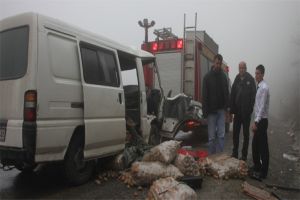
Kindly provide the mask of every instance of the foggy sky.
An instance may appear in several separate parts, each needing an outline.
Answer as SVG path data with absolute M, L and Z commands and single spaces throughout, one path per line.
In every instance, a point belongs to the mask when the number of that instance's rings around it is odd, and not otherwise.
M 0 0 L 0 19 L 20 13 L 32 11 L 56 18 L 82 28 L 132 46 L 139 47 L 144 38 L 143 29 L 138 26 L 137 21 L 146 18 L 157 21 L 154 28 L 172 27 L 174 33 L 181 37 L 183 32 L 183 14 L 187 13 L 187 25 L 193 25 L 194 13 L 198 12 L 198 30 L 204 30 L 218 43 L 220 52 L 230 67 L 230 76 L 232 81 L 237 73 L 238 63 L 243 60 L 247 63 L 248 71 L 253 74 L 257 65 L 262 64 L 266 67 L 265 80 L 269 83 L 271 96 L 271 106 L 270 110 L 272 117 L 282 120 L 296 120 L 299 124 L 300 100 L 299 78 L 300 74 L 300 1 L 295 1 L 272 0 L 265 1 L 227 0 L 112 0 Z M 154 39 L 152 27 L 149 33 L 150 39 Z

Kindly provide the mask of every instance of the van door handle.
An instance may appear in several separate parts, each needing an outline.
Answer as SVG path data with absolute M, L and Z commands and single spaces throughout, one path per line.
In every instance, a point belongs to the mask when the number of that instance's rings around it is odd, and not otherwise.
M 122 104 L 122 93 L 118 93 L 118 99 L 120 104 Z

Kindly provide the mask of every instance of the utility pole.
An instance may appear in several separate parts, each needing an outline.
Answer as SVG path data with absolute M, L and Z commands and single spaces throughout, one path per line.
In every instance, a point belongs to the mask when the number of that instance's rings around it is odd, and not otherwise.
M 143 21 L 138 21 L 138 23 L 141 27 L 145 29 L 145 41 L 143 42 L 148 43 L 148 30 L 149 28 L 154 26 L 155 25 L 155 21 L 152 20 L 151 23 L 149 23 L 147 18 L 146 18 L 142 20 L 144 21 L 142 22 Z

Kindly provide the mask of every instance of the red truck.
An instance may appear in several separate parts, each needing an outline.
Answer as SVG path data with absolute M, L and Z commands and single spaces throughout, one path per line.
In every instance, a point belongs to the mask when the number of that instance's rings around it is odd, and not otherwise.
M 196 30 L 196 27 L 188 27 L 184 26 L 184 36 L 180 38 L 173 34 L 170 28 L 157 29 L 153 32 L 157 37 L 155 41 L 145 42 L 142 45 L 142 49 L 151 52 L 156 56 L 156 60 L 160 76 L 161 85 L 168 97 L 173 97 L 180 93 L 183 93 L 193 99 L 193 100 L 201 103 L 202 99 L 202 84 L 204 76 L 210 69 L 213 63 L 213 59 L 216 54 L 218 54 L 218 44 L 204 31 L 200 31 Z M 158 82 L 155 76 L 152 68 L 145 66 L 144 68 L 145 84 L 148 89 L 158 88 Z M 224 72 L 228 75 L 229 68 L 224 62 L 223 65 Z M 227 119 L 226 128 L 227 133 L 229 130 L 229 122 Z M 228 79 L 230 83 L 229 77 Z

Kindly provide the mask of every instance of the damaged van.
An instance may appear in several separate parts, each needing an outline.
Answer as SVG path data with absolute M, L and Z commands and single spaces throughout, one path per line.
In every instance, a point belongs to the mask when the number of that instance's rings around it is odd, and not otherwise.
M 155 66 L 155 59 L 153 55 L 147 52 L 131 48 L 72 26 L 58 20 L 34 13 L 27 13 L 3 19 L 0 23 L 0 145 L 0 156 L 2 168 L 13 166 L 22 171 L 32 170 L 37 164 L 58 161 L 63 161 L 63 166 L 67 180 L 74 186 L 85 182 L 91 177 L 95 164 L 95 159 L 116 154 L 124 149 L 126 133 L 126 118 L 130 118 L 135 122 L 137 131 L 147 140 L 150 132 L 150 125 L 147 121 L 147 107 L 146 90 L 144 80 L 143 65 Z

